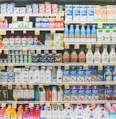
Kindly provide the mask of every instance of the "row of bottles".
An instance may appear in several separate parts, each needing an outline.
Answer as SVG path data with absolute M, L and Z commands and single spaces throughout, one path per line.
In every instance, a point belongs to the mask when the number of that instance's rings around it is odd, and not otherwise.
M 80 51 L 78 55 L 76 51 L 77 50 L 73 50 L 71 54 L 69 54 L 68 50 L 65 50 L 64 54 L 63 55 L 63 62 L 79 62 L 94 63 L 92 62 L 97 63 L 115 63 L 116 61 L 116 57 L 115 46 L 111 46 L 111 50 L 109 54 L 107 48 L 107 47 L 106 45 L 103 46 L 103 50 L 101 54 L 100 51 L 98 47 L 96 47 L 94 52 L 93 54 L 92 48 L 89 47 L 87 53 L 85 53 L 84 49 L 80 48 L 82 49 Z
M 64 33 L 64 37 L 67 38 L 96 38 L 96 31 L 95 24 L 94 26 L 93 24 L 91 29 L 89 25 L 86 26 L 88 27 L 86 27 L 83 25 L 82 25 L 80 30 L 79 24 L 78 26 L 77 24 L 75 30 L 73 25 L 70 25 L 70 29 L 69 30 L 68 25 L 65 25 Z

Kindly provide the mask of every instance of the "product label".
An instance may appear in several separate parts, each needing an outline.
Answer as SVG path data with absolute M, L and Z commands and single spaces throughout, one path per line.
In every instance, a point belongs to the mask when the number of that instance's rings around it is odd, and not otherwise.
M 85 95 L 85 89 L 83 88 L 78 88 L 78 100 L 80 101 L 84 101 Z
M 84 80 L 85 73 L 84 70 L 80 70 L 78 71 L 77 72 L 77 82 L 83 82 Z
M 77 89 L 71 89 L 71 101 L 77 101 L 78 100 L 77 97 Z
M 71 94 L 70 89 L 64 89 L 64 101 L 70 101 L 70 96 Z
M 94 87 L 93 89 L 92 87 L 92 100 L 98 100 L 98 88 Z
M 91 93 L 91 88 L 89 87 L 88 86 L 85 90 L 85 100 L 90 101 L 91 99 L 91 95 L 92 91 Z
M 69 70 L 64 70 L 63 73 L 63 82 L 69 82 L 70 80 L 70 76 L 69 72 L 70 74 Z
M 106 99 L 110 99 L 108 100 L 112 99 L 113 89 L 114 88 L 106 88 Z
M 112 81 L 112 72 L 108 71 L 106 71 L 104 75 L 104 80 L 107 81 Z
M 80 6 L 78 5 L 74 5 L 73 8 L 73 20 L 76 21 L 80 19 Z
M 91 70 L 86 70 L 85 73 L 85 81 L 90 82 L 91 80 Z
M 70 75 L 70 81 L 72 82 L 76 82 L 77 80 L 77 75 L 76 68 L 75 70 L 71 70 Z

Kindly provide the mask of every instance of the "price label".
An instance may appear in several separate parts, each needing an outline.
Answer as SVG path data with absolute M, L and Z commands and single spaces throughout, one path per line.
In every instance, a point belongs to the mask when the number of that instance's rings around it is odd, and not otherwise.
M 12 90 L 12 84 L 8 84 L 8 89 L 11 90 Z
M 13 102 L 12 104 L 12 108 L 15 109 L 17 108 L 17 106 L 16 102 Z
M 101 44 L 100 43 L 96 43 L 96 47 L 101 47 Z
M 8 66 L 9 69 L 13 69 L 13 64 L 9 63 Z
M 75 49 L 79 49 L 80 47 L 80 45 L 76 43 L 74 46 Z
M 98 28 L 103 28 L 103 23 L 98 23 Z
M 62 83 L 58 83 L 58 86 L 62 86 Z
M 59 14 L 57 17 L 56 15 L 56 19 L 59 20 L 61 20 L 59 19 L 61 18 Z
M 22 50 L 24 55 L 27 55 L 27 49 L 24 49 Z
M 87 82 L 86 84 L 87 86 L 91 86 L 91 82 Z
M 48 102 L 47 101 L 46 106 L 50 106 L 50 103 Z
M 14 30 L 11 30 L 11 34 L 14 34 Z
M 33 87 L 33 84 L 29 84 L 29 89 L 33 89 L 34 85 Z
M 69 21 L 65 21 L 65 24 L 68 25 L 71 23 Z
M 25 66 L 25 68 L 30 68 L 30 64 L 28 63 L 26 63 Z
M 65 43 L 65 49 L 69 49 L 69 44 L 67 43 Z
M 90 44 L 86 44 L 86 48 L 89 49 L 93 46 Z
M 86 22 L 82 22 L 79 24 L 84 25 L 86 24 Z
M 52 50 L 52 53 L 55 54 L 56 54 L 56 50 Z
M 24 16 L 23 21 L 24 21 L 28 22 L 29 20 L 29 16 Z
M 6 35 L 6 30 L 2 30 L 1 33 L 1 35 Z
M 0 20 L 2 21 L 6 18 L 4 16 L 0 16 Z
M 17 20 L 17 16 L 12 16 L 12 22 L 18 21 Z
M 2 35 L 2 30 L 0 30 L 0 35 Z
M 26 34 L 26 30 L 23 30 L 23 34 Z
M 40 30 L 35 30 L 35 35 L 40 35 Z
M 0 68 L 1 70 L 5 70 L 5 65 L 4 64 L 0 64 Z
M 57 103 L 57 106 L 60 106 L 61 104 L 62 103 Z
M 18 82 L 16 85 L 17 90 L 18 89 L 20 88 L 20 84 Z
M 67 83 L 65 83 L 64 86 L 65 88 L 69 88 L 71 86 Z
M 96 106 L 96 102 L 91 102 L 91 105 L 94 109 Z
M 41 84 L 37 85 L 41 88 L 43 87 L 43 84 Z
M 0 55 L 2 53 L 2 49 L 0 49 Z
M 23 83 L 22 88 L 26 89 L 24 88 L 27 88 L 27 86 L 28 85 L 24 84 Z
M 50 84 L 49 83 L 45 83 L 45 86 L 49 86 Z
M 36 54 L 38 54 L 36 55 L 41 54 L 41 49 L 36 49 Z
M 6 86 L 8 84 L 6 82 L 2 82 L 2 86 Z
M 84 64 L 83 67 L 83 69 L 87 70 L 88 68 L 88 64 Z
M 69 105 L 69 103 L 65 103 L 65 105 L 63 106 L 68 107 Z
M 63 67 L 66 69 L 69 69 L 69 64 L 67 64 Z
M 51 35 L 53 35 L 57 32 L 54 30 L 55 29 L 51 30 Z
M 1 106 L 2 107 L 6 107 L 6 103 L 2 103 Z
M 103 64 L 98 64 L 98 70 L 103 70 Z
M 29 108 L 34 107 L 34 103 L 29 103 Z
M 5 55 L 9 54 L 9 53 L 8 49 L 4 49 L 4 53 Z

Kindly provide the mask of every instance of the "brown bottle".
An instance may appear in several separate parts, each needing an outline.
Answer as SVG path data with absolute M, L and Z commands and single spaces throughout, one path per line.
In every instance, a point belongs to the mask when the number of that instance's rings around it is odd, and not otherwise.
M 65 50 L 64 54 L 63 55 L 63 62 L 70 62 L 70 55 L 68 51 L 69 50 Z
M 77 62 L 78 56 L 75 50 L 73 50 L 73 52 L 71 54 L 71 62 Z
M 85 62 L 86 58 L 86 56 L 83 50 L 82 48 L 79 54 L 79 62 Z

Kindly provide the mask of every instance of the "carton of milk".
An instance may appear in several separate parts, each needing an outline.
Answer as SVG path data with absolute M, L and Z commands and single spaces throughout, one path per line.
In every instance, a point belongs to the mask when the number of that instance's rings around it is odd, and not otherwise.
M 98 86 L 92 86 L 92 100 L 97 101 L 98 99 Z
M 85 92 L 85 100 L 90 101 L 91 101 L 91 94 L 92 94 L 91 90 L 91 86 L 86 86 L 85 89 L 86 87 Z
M 71 67 L 70 74 L 70 82 L 77 82 L 77 71 L 76 67 Z
M 104 41 L 107 42 L 111 42 L 112 40 L 112 28 L 110 26 L 106 26 L 104 29 L 104 31 L 105 35 L 104 33 L 105 38 Z
M 74 86 L 72 86 L 71 89 L 71 101 L 78 101 L 77 97 L 77 93 L 78 89 Z
M 78 101 L 84 101 L 85 99 L 85 87 L 83 86 L 78 86 L 78 91 L 77 98 L 78 96 Z
M 73 21 L 80 21 L 80 5 L 73 5 Z
M 104 34 L 105 36 L 105 32 L 103 28 L 101 29 L 97 29 L 97 41 L 99 42 L 103 42 L 105 38 Z
M 69 69 L 64 69 L 63 72 L 63 82 L 69 82 L 70 80 L 70 74 Z
M 65 20 L 68 21 L 72 21 L 73 12 L 72 5 L 65 5 Z
M 88 7 L 87 5 L 87 20 L 89 21 L 93 21 L 94 19 L 94 6 L 93 5 L 89 5 Z
M 64 101 L 70 101 L 70 97 L 71 93 L 70 88 L 66 87 L 64 89 Z
M 96 21 L 100 21 L 101 17 L 101 13 L 100 10 L 101 12 L 101 7 L 99 5 L 95 5 L 94 8 L 94 20 Z
M 86 21 L 87 17 L 87 6 L 85 5 L 81 5 L 83 6 L 80 6 L 81 20 L 79 21 Z

